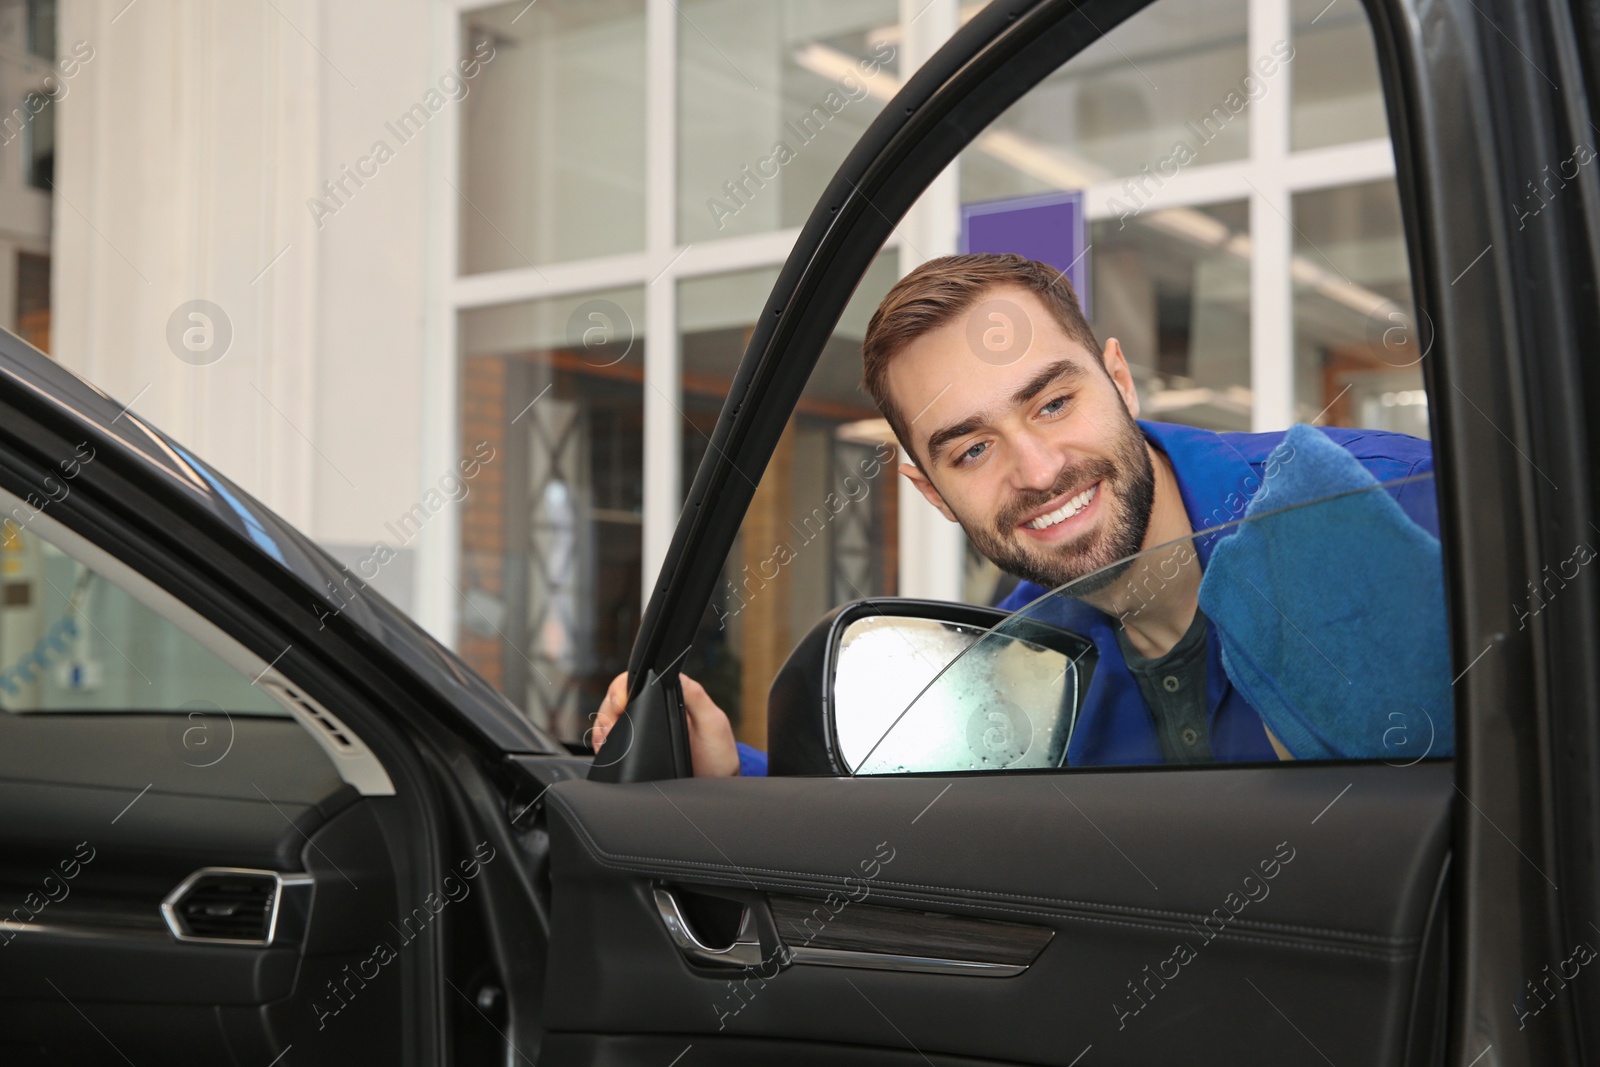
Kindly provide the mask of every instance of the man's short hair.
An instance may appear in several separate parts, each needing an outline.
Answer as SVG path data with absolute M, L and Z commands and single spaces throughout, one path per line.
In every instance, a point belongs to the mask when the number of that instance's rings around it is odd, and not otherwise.
M 892 287 L 871 318 L 862 344 L 863 360 L 863 386 L 915 462 L 908 425 L 893 404 L 888 391 L 888 367 L 893 358 L 920 337 L 946 325 L 972 308 L 987 291 L 1008 286 L 1034 292 L 1068 336 L 1098 356 L 1101 347 L 1083 314 L 1072 285 L 1061 269 L 1014 254 L 982 254 L 947 255 L 921 264 Z

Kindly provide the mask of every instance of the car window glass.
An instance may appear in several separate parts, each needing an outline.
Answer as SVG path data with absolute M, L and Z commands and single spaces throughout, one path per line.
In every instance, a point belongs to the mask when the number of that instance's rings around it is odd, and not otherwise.
M 98 570 L 76 560 L 21 523 L 9 518 L 0 529 L 0 707 L 9 712 L 219 712 L 285 716 L 289 713 L 252 681 L 173 623 L 147 607 Z
M 1392 151 L 1371 29 L 1363 6 L 1308 0 L 1263 5 L 1241 0 L 1158 0 L 1116 26 L 1101 21 L 1096 40 L 1006 110 L 971 142 L 954 168 L 962 216 L 955 247 L 920 247 L 926 258 L 955 251 L 1013 251 L 1056 265 L 1070 277 L 1097 339 L 1117 338 L 1139 389 L 1143 419 L 1227 431 L 1280 431 L 1295 422 L 1386 430 L 1427 437 L 1430 429 L 1420 366 L 1431 341 L 1429 324 L 1415 315 Z M 969 543 L 964 562 L 963 599 L 1000 604 L 1016 585 Z M 942 193 L 936 188 L 916 210 L 939 213 Z
M 1042 595 L 989 632 L 917 649 L 923 687 L 899 714 L 837 727 L 841 740 L 889 720 L 865 755 L 859 739 L 844 747 L 859 774 L 1141 764 L 1269 761 L 1281 758 L 1266 731 L 1296 760 L 1379 759 L 1399 764 L 1453 754 L 1452 680 L 1432 476 L 1424 473 L 1380 483 L 1350 467 L 1328 478 L 1317 449 L 1292 436 L 1242 506 L 1243 516 L 1120 560 Z M 1052 688 L 1032 678 L 1039 657 L 1016 656 L 1028 627 L 1042 621 L 1086 636 L 1099 662 L 1088 667 L 1058 656 L 1058 683 Z M 1175 613 L 1167 629 L 1191 627 L 1169 652 L 1140 658 L 1131 634 L 1159 628 L 1156 616 Z M 1190 633 L 1196 634 L 1193 656 L 1174 658 Z M 1341 491 L 1305 498 L 1318 483 L 1331 483 Z M 1140 677 L 1141 660 L 1156 666 Z

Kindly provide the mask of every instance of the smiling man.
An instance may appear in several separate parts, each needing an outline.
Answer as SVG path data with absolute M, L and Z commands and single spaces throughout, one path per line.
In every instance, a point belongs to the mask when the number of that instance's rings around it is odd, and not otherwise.
M 1217 628 L 1201 609 L 1203 575 L 1221 536 L 1193 534 L 1243 518 L 1250 502 L 1296 454 L 1284 442 L 1289 433 L 1221 434 L 1180 425 L 1138 421 L 1141 401 L 1117 339 L 1099 345 L 1065 276 L 1053 267 L 1012 255 L 964 255 L 932 260 L 893 286 L 870 321 L 863 343 L 864 383 L 910 460 L 898 469 L 946 519 L 959 523 L 980 553 L 1022 581 L 1000 607 L 1028 610 L 1093 639 L 1100 659 L 1067 754 L 1072 765 L 1268 760 L 1289 755 L 1225 671 Z M 1304 450 L 1330 452 L 1364 479 L 1388 482 L 1432 471 L 1431 447 L 1420 439 L 1377 431 L 1299 428 Z M 684 679 L 696 774 L 761 773 L 760 755 L 735 746 L 726 718 L 700 687 Z M 1389 490 L 1401 508 L 1392 518 L 1436 534 L 1432 485 L 1425 479 Z M 626 699 L 625 677 L 618 677 L 597 717 L 595 740 L 601 743 Z M 1293 477 L 1330 466 L 1322 455 L 1300 460 Z
M 1017 606 L 1073 581 L 1073 594 L 1124 620 L 1132 647 L 1145 656 L 1161 655 L 1180 641 L 1194 613 L 1199 580 L 1197 568 L 1174 568 L 1160 598 L 1152 605 L 1134 595 L 1147 583 L 1120 580 L 1139 551 L 1192 534 L 1171 463 L 1135 420 L 1140 404 L 1126 360 L 1115 338 L 1101 352 L 1065 278 L 1052 268 L 1014 256 L 957 256 L 927 264 L 891 290 L 870 324 L 864 344 L 864 382 L 912 461 L 899 469 L 948 520 L 959 522 L 975 547 L 1002 570 L 1025 580 L 1009 600 Z M 1136 563 L 1152 573 L 1185 549 L 1183 545 Z

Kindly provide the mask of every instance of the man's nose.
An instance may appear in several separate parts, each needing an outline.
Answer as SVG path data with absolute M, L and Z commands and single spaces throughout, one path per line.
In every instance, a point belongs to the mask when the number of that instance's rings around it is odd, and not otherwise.
M 1024 433 L 1013 445 L 1014 468 L 1013 475 L 1019 488 L 1032 489 L 1049 489 L 1053 487 L 1066 461 L 1060 450 L 1038 436 Z

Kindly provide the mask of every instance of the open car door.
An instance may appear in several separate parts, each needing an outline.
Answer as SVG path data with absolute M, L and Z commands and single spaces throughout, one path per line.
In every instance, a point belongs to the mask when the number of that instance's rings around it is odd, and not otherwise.
M 1207 765 L 918 767 L 773 748 L 773 779 L 691 780 L 677 674 L 778 437 L 851 293 L 901 217 L 952 160 L 1036 85 L 1125 22 L 1178 0 L 994 0 L 907 82 L 848 158 L 812 214 L 760 317 L 660 576 L 632 657 L 633 703 L 587 780 L 555 784 L 544 800 L 551 841 L 552 929 L 546 1064 L 1053 1063 L 1549 1064 L 1590 1062 L 1600 1044 L 1592 978 L 1572 979 L 1577 942 L 1595 943 L 1596 579 L 1527 619 L 1528 581 L 1593 537 L 1593 438 L 1580 413 L 1597 388 L 1579 342 L 1594 327 L 1595 178 L 1583 173 L 1545 207 L 1547 226 L 1519 225 L 1508 195 L 1589 134 L 1583 37 L 1557 6 L 1375 0 L 1366 5 L 1385 93 L 1419 323 L 1437 482 L 1440 604 L 1446 604 L 1456 758 L 1426 748 L 1415 716 L 1388 758 Z M 838 647 L 827 642 L 811 674 L 780 674 L 772 703 L 828 702 Z M 884 720 L 942 728 L 914 702 Z M 1384 721 L 1391 708 L 1352 704 L 1351 712 Z

